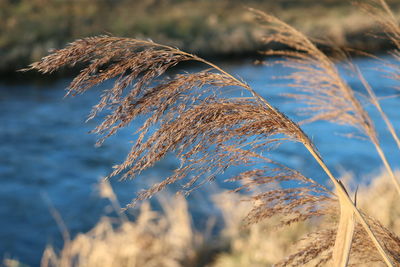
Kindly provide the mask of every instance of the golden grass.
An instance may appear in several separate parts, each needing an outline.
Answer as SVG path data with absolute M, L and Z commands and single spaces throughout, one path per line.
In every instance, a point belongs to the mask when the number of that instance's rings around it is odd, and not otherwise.
M 184 265 L 193 267 L 192 262 L 200 261 L 198 254 L 202 251 L 206 237 L 193 229 L 191 216 L 188 212 L 187 203 L 183 197 L 165 198 L 161 202 L 164 213 L 157 212 L 151 209 L 149 203 L 144 203 L 140 208 L 139 214 L 134 222 L 127 220 L 125 216 L 117 218 L 102 218 L 90 232 L 78 235 L 73 239 L 66 242 L 62 251 L 58 256 L 52 247 L 47 247 L 42 258 L 41 266 L 107 266 L 111 267 L 159 266 L 175 267 Z M 110 199 L 114 207 L 118 206 L 117 201 L 108 182 L 101 185 L 102 196 Z
M 280 56 L 284 58 L 275 62 L 296 71 L 282 78 L 292 81 L 288 86 L 296 88 L 297 92 L 293 93 L 288 93 L 287 96 L 293 98 L 298 102 L 304 105 L 301 114 L 310 117 L 301 123 L 309 123 L 321 120 L 329 121 L 334 123 L 351 126 L 355 128 L 363 135 L 371 140 L 389 173 L 391 174 L 391 178 L 400 195 L 400 183 L 393 173 L 393 171 L 382 150 L 375 128 L 374 123 L 360 102 L 356 97 L 354 92 L 341 76 L 333 61 L 321 51 L 303 34 L 277 18 L 261 12 L 257 12 L 259 19 L 267 29 L 273 33 L 263 39 L 265 43 L 277 42 L 285 45 L 295 51 L 281 50 L 271 50 L 264 53 L 268 55 Z M 373 92 L 368 86 L 371 97 Z
M 161 202 L 167 205 L 162 212 L 153 211 L 147 202 L 141 207 L 136 220 L 132 221 L 119 218 L 102 218 L 92 230 L 78 235 L 57 254 L 49 245 L 44 253 L 41 266 L 73 266 L 77 267 L 108 266 L 202 266 L 206 263 L 208 267 L 270 266 L 280 262 L 277 266 L 297 266 L 296 261 L 288 262 L 287 255 L 303 250 L 309 245 L 309 240 L 301 238 L 306 234 L 321 228 L 325 231 L 323 237 L 334 236 L 334 229 L 327 228 L 327 221 L 323 219 L 314 220 L 293 224 L 286 228 L 276 228 L 277 218 L 244 227 L 243 216 L 252 206 L 250 202 L 242 200 L 247 196 L 225 192 L 218 194 L 213 197 L 216 206 L 221 212 L 224 226 L 217 236 L 212 239 L 206 232 L 199 232 L 193 228 L 186 200 L 180 197 L 164 197 Z M 400 232 L 400 225 L 397 219 L 400 214 L 400 209 L 396 203 L 396 191 L 389 182 L 386 172 L 382 172 L 379 176 L 373 179 L 370 185 L 363 185 L 358 192 L 358 204 L 364 211 L 375 215 L 383 224 L 396 232 Z M 317 242 L 325 242 L 326 250 L 319 254 L 316 258 L 302 264 L 300 266 L 315 266 L 319 263 L 329 267 L 333 265 L 329 256 L 332 251 L 333 243 L 322 239 L 316 239 Z M 381 266 L 379 256 L 373 250 L 370 259 L 375 260 L 368 265 L 356 257 L 351 259 L 350 264 L 358 266 Z M 314 248 L 321 248 L 321 244 L 316 244 Z

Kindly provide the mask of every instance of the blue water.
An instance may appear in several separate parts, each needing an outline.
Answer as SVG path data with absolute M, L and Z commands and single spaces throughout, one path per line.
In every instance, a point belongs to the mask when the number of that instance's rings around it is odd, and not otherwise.
M 87 133 L 96 125 L 94 120 L 85 124 L 86 116 L 99 97 L 99 90 L 94 90 L 74 98 L 63 98 L 65 90 L 71 79 L 65 79 L 45 85 L 38 86 L 30 84 L 8 85 L 0 81 L 0 257 L 5 256 L 16 258 L 32 266 L 38 266 L 45 244 L 62 245 L 61 234 L 50 212 L 51 207 L 57 208 L 72 235 L 86 231 L 93 227 L 101 215 L 105 214 L 106 201 L 99 198 L 95 186 L 99 180 L 110 172 L 111 166 L 122 161 L 129 150 L 133 129 L 123 130 L 116 136 L 107 141 L 99 148 L 94 147 L 96 136 Z M 381 163 L 371 144 L 367 142 L 343 137 L 340 135 L 353 130 L 324 122 L 318 122 L 304 127 L 331 168 L 339 175 L 345 171 L 353 173 L 359 182 L 380 171 Z M 232 73 L 239 75 L 272 103 L 292 118 L 299 120 L 295 113 L 296 104 L 281 95 L 289 90 L 281 85 L 270 86 L 278 82 L 271 77 L 286 74 L 282 68 L 274 67 L 255 66 L 248 62 L 241 62 L 237 64 L 222 63 L 223 67 Z M 172 155 L 134 181 L 113 181 L 113 185 L 122 204 L 129 203 L 137 191 L 169 173 L 178 164 Z M 326 181 L 325 177 L 303 148 L 295 144 L 281 146 L 278 152 L 274 153 L 275 159 L 280 160 L 291 166 L 320 181 Z M 357 59 L 356 63 L 363 69 L 367 79 L 380 96 L 395 95 L 394 81 L 382 77 L 382 74 L 373 69 L 378 67 L 374 61 L 367 59 Z M 393 165 L 397 168 L 399 164 L 399 152 L 382 123 L 376 124 L 383 147 Z M 381 100 L 384 108 L 398 131 L 400 127 L 399 98 Z M 200 190 L 190 197 L 194 212 L 204 215 L 206 209 L 200 204 L 196 206 L 197 199 L 206 192 Z M 356 90 L 360 90 L 360 83 L 343 70 L 347 80 Z M 369 106 L 373 118 L 378 118 L 375 110 Z

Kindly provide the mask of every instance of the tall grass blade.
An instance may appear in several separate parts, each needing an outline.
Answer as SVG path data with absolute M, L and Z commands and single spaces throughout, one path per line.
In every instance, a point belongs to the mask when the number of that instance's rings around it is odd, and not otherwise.
M 374 91 L 371 87 L 369 83 L 368 83 L 358 67 L 356 67 L 356 71 L 358 75 L 359 79 L 362 83 L 364 87 L 367 91 L 370 98 L 371 103 L 375 106 L 386 125 L 389 131 L 396 143 L 399 149 L 400 149 L 400 140 L 395 130 L 393 125 L 387 115 L 383 110 L 381 105 Z
M 336 236 L 336 240 L 332 256 L 333 262 L 335 267 L 344 267 L 348 265 L 353 237 L 355 225 L 355 221 L 354 214 L 353 210 L 347 204 L 346 206 L 346 201 L 343 195 L 339 193 L 340 213 L 340 217 Z

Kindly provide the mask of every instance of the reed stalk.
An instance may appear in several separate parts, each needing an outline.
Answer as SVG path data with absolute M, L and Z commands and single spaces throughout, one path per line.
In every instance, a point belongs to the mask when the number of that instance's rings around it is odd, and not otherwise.
M 359 210 L 349 196 L 344 186 L 339 180 L 335 178 L 315 148 L 315 147 L 309 140 L 307 136 L 304 135 L 299 139 L 304 141 L 302 143 L 310 153 L 314 159 L 321 167 L 327 175 L 334 185 L 339 197 L 339 201 L 345 203 L 341 205 L 341 209 L 347 207 L 351 207 L 351 208 L 358 219 L 369 236 L 382 257 L 387 266 L 394 266 L 391 260 L 375 235 Z M 237 81 L 244 88 L 250 91 L 254 97 L 255 97 L 262 103 L 275 112 L 278 116 L 282 117 L 282 114 L 273 107 L 272 105 L 249 86 L 238 80 L 230 74 L 227 73 L 221 69 L 217 66 L 205 60 L 200 60 L 210 66 L 229 76 Z M 384 154 L 379 145 L 377 145 L 374 143 L 379 154 L 395 184 L 400 195 L 400 185 L 395 177 L 393 172 L 388 163 Z M 346 260 L 341 262 L 336 266 L 347 266 L 349 252 L 347 252 Z M 336 242 L 342 242 L 342 240 L 336 240 Z M 299 129 L 301 133 L 304 133 Z M 350 247 L 347 248 L 350 250 Z
M 395 130 L 393 125 L 387 115 L 383 110 L 381 105 L 374 91 L 364 77 L 358 67 L 357 70 L 358 76 L 364 87 L 368 93 L 369 94 L 371 103 L 375 106 L 387 127 L 398 147 L 400 150 L 400 140 Z
M 394 266 L 394 265 L 389 257 L 386 253 L 385 250 L 378 240 L 368 224 L 363 216 L 349 196 L 346 190 L 341 182 L 334 177 L 322 159 L 314 149 L 314 148 L 308 145 L 304 145 L 319 164 L 334 184 L 337 190 L 341 200 L 345 202 L 345 205 L 351 207 L 351 208 L 356 216 L 358 218 L 364 229 L 368 234 L 375 246 L 381 255 L 387 266 Z

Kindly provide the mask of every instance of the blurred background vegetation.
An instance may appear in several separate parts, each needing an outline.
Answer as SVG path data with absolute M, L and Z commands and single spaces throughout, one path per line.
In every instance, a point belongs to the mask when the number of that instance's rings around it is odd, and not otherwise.
M 263 30 L 254 23 L 251 15 L 246 11 L 246 7 L 254 7 L 275 15 L 313 37 L 326 38 L 339 45 L 375 52 L 381 51 L 389 46 L 386 40 L 366 37 L 365 33 L 377 33 L 373 21 L 365 18 L 365 14 L 348 0 L 281 0 L 273 1 L 251 0 L 247 1 L 239 0 L 143 0 L 139 1 L 121 0 L 0 0 L 0 73 L 6 73 L 21 68 L 47 54 L 49 49 L 59 48 L 75 39 L 89 36 L 105 34 L 128 37 L 149 38 L 155 41 L 177 46 L 182 49 L 207 57 L 228 57 L 255 54 L 259 47 L 257 41 Z M 400 0 L 390 0 L 388 2 L 396 15 L 400 15 Z

